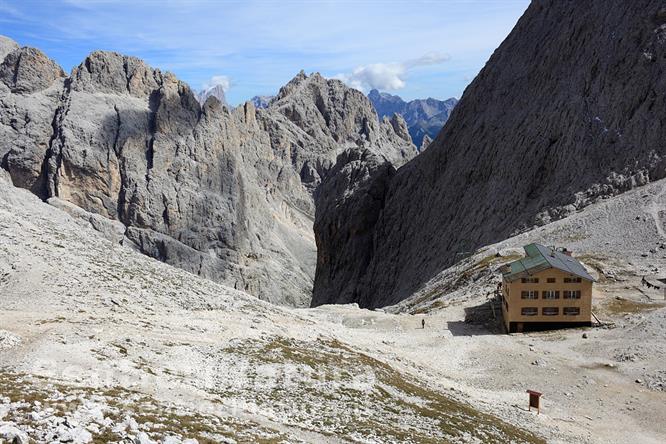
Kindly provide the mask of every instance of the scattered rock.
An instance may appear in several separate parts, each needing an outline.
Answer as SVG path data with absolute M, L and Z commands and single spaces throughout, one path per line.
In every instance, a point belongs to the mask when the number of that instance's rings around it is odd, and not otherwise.
M 7 349 L 14 347 L 20 344 L 21 338 L 14 334 L 5 330 L 0 330 L 0 350 Z
M 4 424 L 0 426 L 0 438 L 12 444 L 29 444 L 29 438 L 27 434 L 18 428 L 12 425 Z
M 139 432 L 134 439 L 134 444 L 156 444 L 156 442 L 151 439 L 150 438 L 147 433 L 143 432 Z

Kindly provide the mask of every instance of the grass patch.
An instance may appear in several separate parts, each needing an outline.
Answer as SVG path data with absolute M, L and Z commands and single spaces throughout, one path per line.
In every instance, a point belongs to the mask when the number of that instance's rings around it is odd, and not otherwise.
M 252 368 L 259 368 L 263 365 L 290 364 L 307 368 L 318 381 L 280 386 L 273 385 L 263 393 L 255 387 L 247 392 L 254 402 L 278 410 L 286 423 L 320 432 L 329 432 L 346 439 L 354 440 L 361 436 L 365 439 L 398 442 L 438 443 L 450 441 L 469 440 L 487 443 L 524 442 L 541 443 L 546 441 L 497 418 L 481 412 L 436 390 L 424 386 L 413 377 L 403 374 L 384 362 L 353 350 L 335 340 L 302 341 L 273 338 L 264 341 L 240 341 L 224 351 L 249 358 Z M 362 387 L 354 386 L 353 382 L 362 379 L 367 383 Z M 315 414 L 308 413 L 308 405 Z
M 505 256 L 490 255 L 485 257 L 476 263 L 472 268 L 474 270 L 479 270 L 490 266 L 499 263 L 512 262 L 516 260 L 520 259 L 524 256 L 516 253 Z
M 471 264 L 461 272 L 454 278 L 452 283 L 447 285 L 441 285 L 426 292 L 408 303 L 410 307 L 419 307 L 409 309 L 409 314 L 423 314 L 438 309 L 444 308 L 449 305 L 441 300 L 436 301 L 428 306 L 423 306 L 426 302 L 441 298 L 446 294 L 453 292 L 465 285 L 476 275 L 491 267 L 511 262 L 519 259 L 524 256 L 515 253 L 504 256 L 498 256 L 495 254 L 491 254 L 482 258 L 476 262 Z M 466 260 L 458 262 L 458 264 L 463 264 Z
M 517 254 L 513 254 L 505 256 L 499 256 L 492 254 L 481 259 L 465 270 L 461 274 L 454 285 L 455 288 L 457 288 L 470 280 L 475 275 L 483 270 L 496 265 L 508 263 L 522 258 L 524 256 Z
M 62 316 L 58 316 L 53 319 L 45 319 L 36 321 L 35 324 L 40 325 L 52 323 L 60 323 L 65 322 L 66 318 Z
M 411 314 L 415 315 L 428 313 L 434 310 L 445 308 L 449 306 L 449 304 L 440 299 L 433 301 L 430 305 L 420 307 L 410 311 L 410 315 Z
M 647 303 L 621 298 L 615 298 L 603 305 L 603 310 L 607 313 L 613 315 L 635 314 L 655 310 L 666 306 L 664 303 Z

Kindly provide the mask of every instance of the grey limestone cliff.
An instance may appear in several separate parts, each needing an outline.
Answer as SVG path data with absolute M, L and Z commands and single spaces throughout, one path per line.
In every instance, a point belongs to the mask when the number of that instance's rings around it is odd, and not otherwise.
M 249 102 L 231 111 L 213 95 L 200 104 L 196 93 L 173 75 L 150 67 L 139 59 L 111 52 L 94 51 L 68 76 L 39 50 L 21 47 L 6 38 L 0 42 L 3 58 L 0 69 L 0 166 L 9 173 L 15 185 L 24 187 L 64 209 L 71 203 L 91 215 L 84 217 L 111 234 L 118 230 L 100 222 L 100 217 L 120 221 L 125 228 L 123 241 L 146 254 L 199 275 L 222 282 L 279 304 L 309 305 L 316 257 L 312 226 L 315 213 L 314 192 L 333 165 L 338 154 L 348 149 L 368 149 L 395 163 L 403 163 L 417 153 L 410 139 L 396 133 L 392 123 L 378 123 L 368 99 L 338 82 L 300 73 L 284 90 L 269 109 L 258 110 Z
M 353 225 L 336 228 L 340 221 L 361 219 L 357 206 L 341 207 L 346 213 L 317 217 L 319 257 L 317 276 L 330 276 L 327 280 L 315 282 L 313 304 L 356 301 L 369 308 L 393 304 L 407 297 L 447 266 L 482 246 L 505 238 L 518 231 L 566 216 L 596 200 L 666 177 L 666 126 L 664 92 L 666 88 L 666 8 L 661 0 L 594 0 L 578 2 L 535 0 L 463 95 L 441 133 L 428 149 L 394 173 L 377 199 L 384 203 L 378 217 L 375 208 L 368 209 L 367 220 L 375 226 L 363 226 L 363 236 L 356 242 L 349 241 Z M 361 176 L 359 184 L 331 182 L 330 200 L 354 201 L 348 195 L 357 189 L 364 197 L 367 180 Z M 328 260 L 341 243 L 349 253 L 344 259 Z M 345 292 L 338 293 L 344 282 Z
M 59 66 L 38 50 L 31 48 L 20 48 L 14 41 L 4 38 L 0 42 L 0 56 L 5 54 L 0 64 L 0 168 L 9 171 L 15 185 L 29 189 L 42 197 L 46 197 L 46 184 L 43 172 L 45 165 L 45 157 L 53 135 L 52 122 L 59 106 L 65 80 L 65 75 Z
M 314 287 L 320 296 L 325 288 L 326 294 L 335 295 L 335 298 L 324 301 L 315 298 L 312 305 L 318 305 L 323 302 L 336 303 L 349 303 L 356 302 L 364 306 L 369 306 L 372 300 L 366 300 L 367 296 L 358 293 L 358 282 L 363 276 L 375 253 L 374 228 L 383 208 L 387 185 L 396 172 L 395 167 L 380 156 L 369 151 L 349 150 L 340 154 L 331 173 L 318 189 L 316 195 L 316 217 L 314 227 L 318 249 L 316 273 Z M 344 273 L 344 278 L 338 274 Z

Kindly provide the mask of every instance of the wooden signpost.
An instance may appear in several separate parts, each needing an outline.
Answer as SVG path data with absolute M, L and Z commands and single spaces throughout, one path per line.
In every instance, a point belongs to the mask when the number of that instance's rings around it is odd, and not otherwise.
M 533 407 L 537 409 L 537 414 L 541 413 L 540 412 L 540 398 L 542 395 L 542 393 L 531 390 L 526 390 L 529 395 L 529 407 L 528 409 L 530 412 Z

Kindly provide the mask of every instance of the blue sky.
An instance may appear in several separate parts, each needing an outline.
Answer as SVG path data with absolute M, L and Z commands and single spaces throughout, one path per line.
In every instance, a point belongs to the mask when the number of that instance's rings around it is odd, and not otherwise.
M 442 0 L 438 1 L 368 0 L 351 1 L 297 0 L 216 1 L 210 0 L 61 0 L 0 0 L 0 33 L 11 37 L 22 45 L 38 47 L 68 71 L 81 62 L 87 54 L 96 49 L 112 50 L 142 58 L 154 67 L 173 72 L 198 91 L 206 85 L 223 84 L 227 89 L 228 102 L 237 104 L 255 95 L 271 95 L 303 68 L 308 73 L 316 71 L 327 77 L 337 77 L 360 89 L 375 87 L 401 96 L 406 99 L 430 97 L 441 98 L 458 97 L 513 27 L 528 5 L 530 0 Z

